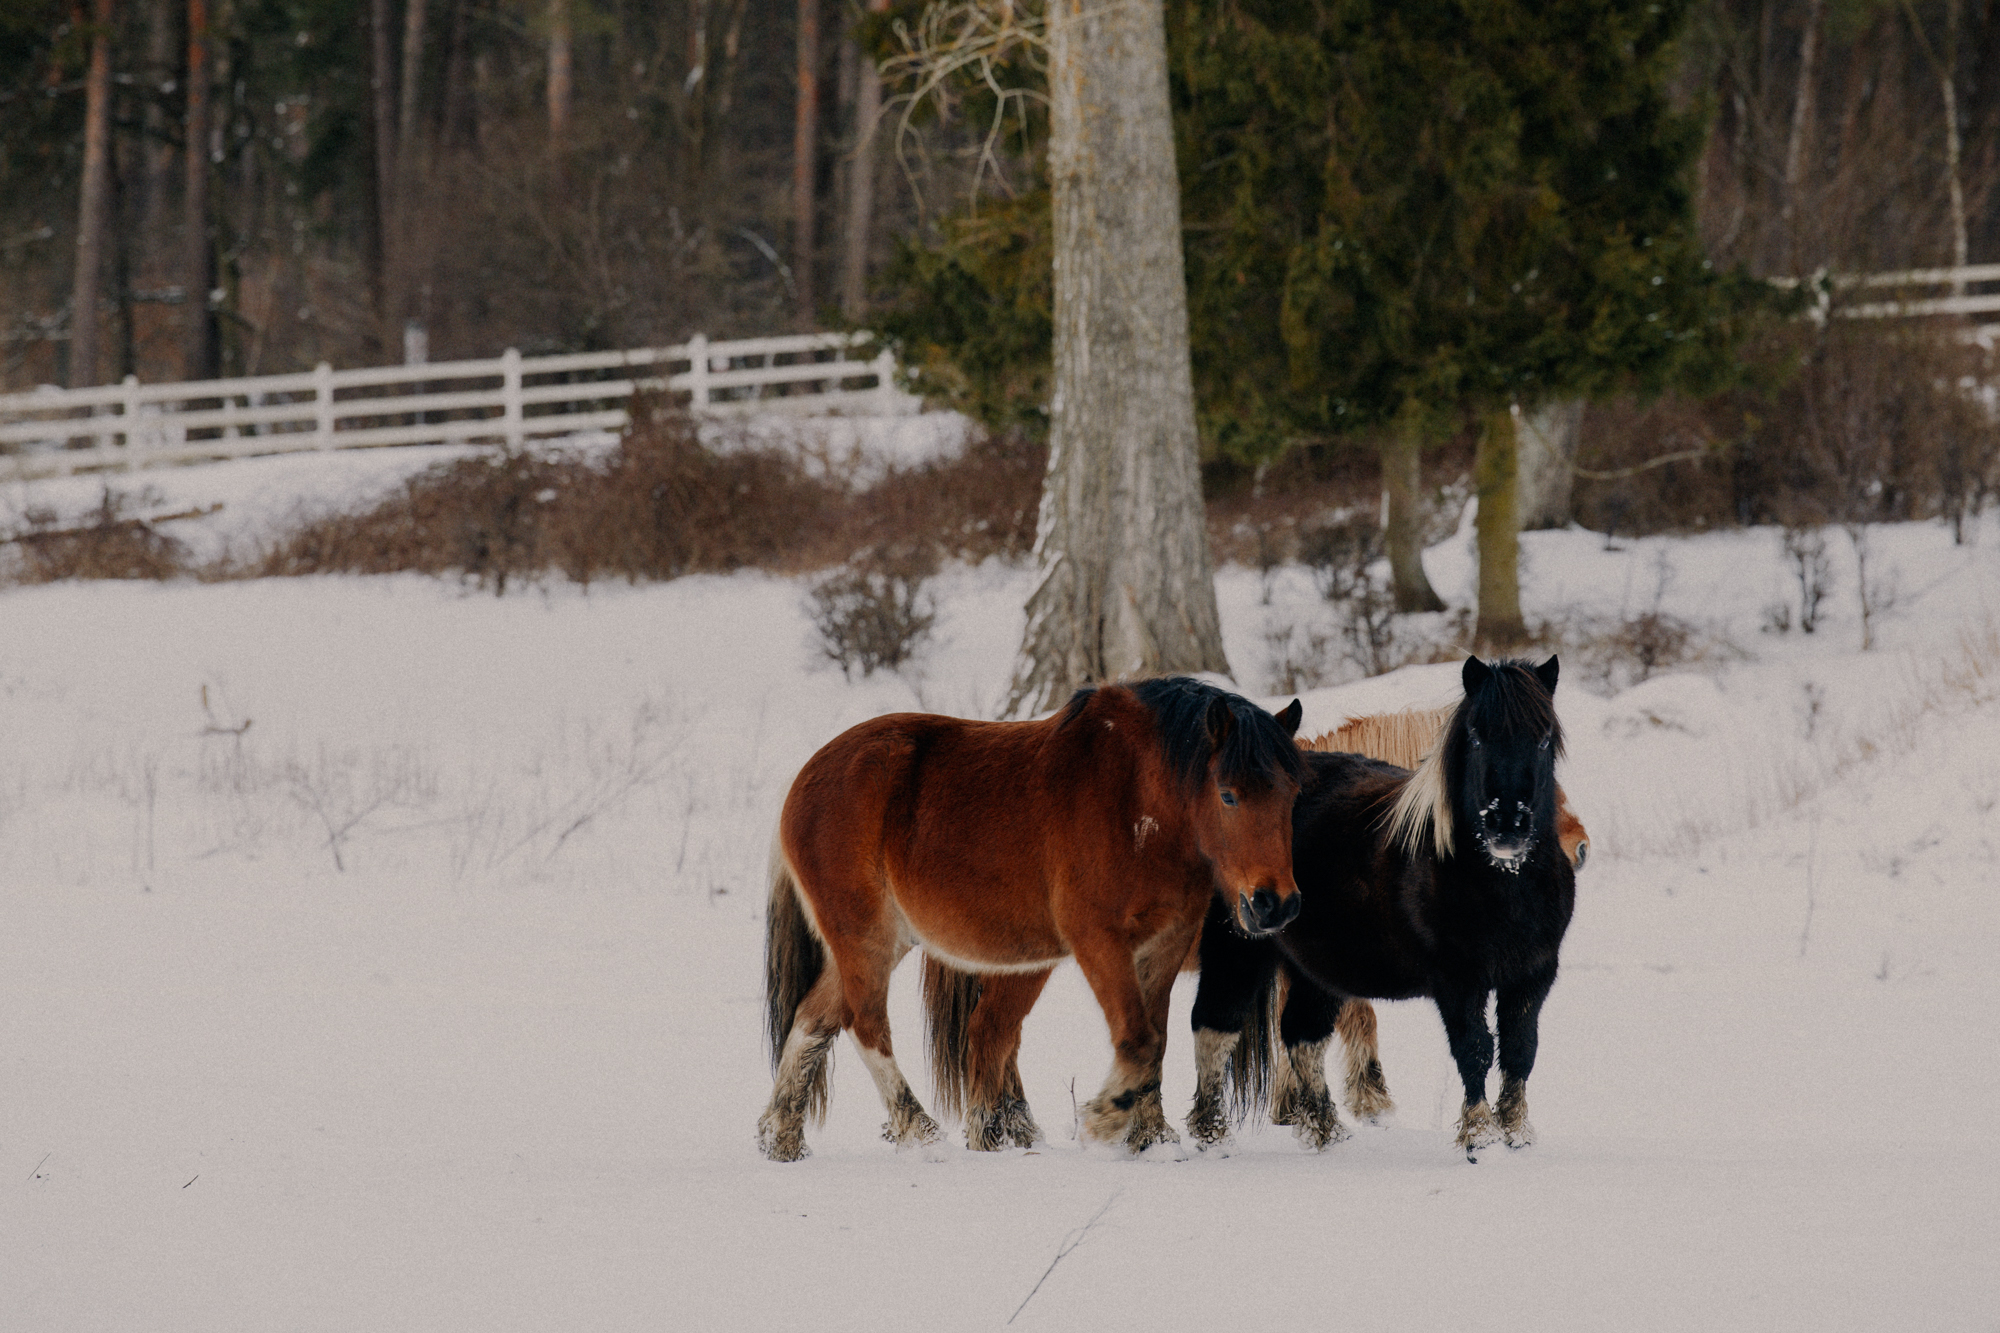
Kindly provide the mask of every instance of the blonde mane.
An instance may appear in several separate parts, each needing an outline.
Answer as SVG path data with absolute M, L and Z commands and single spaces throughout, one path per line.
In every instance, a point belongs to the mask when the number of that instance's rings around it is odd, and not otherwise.
M 1456 705 L 1432 709 L 1411 709 L 1356 718 L 1302 745 L 1304 749 L 1356 753 L 1413 770 L 1388 811 L 1386 821 L 1392 841 L 1413 857 L 1421 851 L 1427 830 L 1438 859 L 1451 855 L 1453 821 L 1439 742 L 1456 711 Z

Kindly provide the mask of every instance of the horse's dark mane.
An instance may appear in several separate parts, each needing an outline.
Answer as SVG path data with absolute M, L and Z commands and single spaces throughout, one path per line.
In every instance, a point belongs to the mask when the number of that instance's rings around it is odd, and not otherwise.
M 1228 785 L 1271 784 L 1282 776 L 1300 784 L 1306 776 L 1305 763 L 1292 738 L 1272 715 L 1241 696 L 1190 677 L 1161 677 L 1125 685 L 1153 712 L 1158 736 L 1169 768 L 1186 788 L 1193 788 L 1205 778 L 1213 749 L 1208 729 L 1208 710 L 1217 699 L 1226 702 L 1234 723 L 1223 740 L 1216 779 Z M 1095 686 L 1078 689 L 1062 712 L 1061 721 L 1067 722 L 1083 709 Z

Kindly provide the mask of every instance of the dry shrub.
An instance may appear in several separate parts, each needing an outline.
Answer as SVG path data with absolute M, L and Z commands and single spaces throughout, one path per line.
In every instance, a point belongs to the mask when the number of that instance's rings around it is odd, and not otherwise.
M 1574 515 L 1585 527 L 1614 534 L 1640 535 L 1759 523 L 1791 526 L 1945 518 L 1957 529 L 1991 501 L 2000 482 L 2000 425 L 1973 389 L 1988 376 L 1985 352 L 1961 340 L 1951 322 L 1832 319 L 1821 327 L 1802 320 L 1769 332 L 1750 355 L 1768 370 L 1762 383 L 1698 401 L 1670 394 L 1648 403 L 1627 399 L 1594 405 L 1584 414 Z M 1698 453 L 1656 466 L 1659 459 Z
M 865 679 L 878 669 L 895 669 L 910 658 L 929 635 L 936 618 L 936 606 L 923 586 L 939 567 L 934 545 L 876 548 L 814 584 L 810 594 L 810 612 L 827 657 L 841 666 L 844 675 L 851 679 L 857 670 Z
M 32 584 L 72 579 L 166 579 L 191 572 L 186 545 L 156 529 L 148 520 L 127 514 L 134 498 L 105 486 L 98 507 L 85 522 L 64 525 L 51 509 L 30 509 L 26 515 L 27 527 L 6 540 L 19 552 L 11 573 L 16 582 Z
M 409 571 L 465 577 L 496 590 L 556 573 L 583 584 L 604 579 L 657 580 L 751 566 L 792 574 L 842 563 L 858 551 L 922 550 L 928 560 L 1020 555 L 1032 547 L 1044 454 L 1019 438 L 979 437 L 959 457 L 900 471 L 859 495 L 810 476 L 791 456 L 773 449 L 710 449 L 687 412 L 656 401 L 634 411 L 635 423 L 608 454 L 516 451 L 460 459 L 427 470 L 368 511 L 321 516 L 302 523 L 239 573 L 256 576 Z

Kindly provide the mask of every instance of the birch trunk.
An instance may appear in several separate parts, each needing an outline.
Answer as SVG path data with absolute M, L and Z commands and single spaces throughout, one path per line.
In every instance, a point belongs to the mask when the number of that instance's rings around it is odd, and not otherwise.
M 92 31 L 86 81 L 86 112 L 83 169 L 80 192 L 77 252 L 70 325 L 69 383 L 72 388 L 93 386 L 99 382 L 100 338 L 99 303 L 111 196 L 110 129 L 111 74 L 110 47 L 114 17 L 114 0 L 95 0 L 92 12 Z
M 1048 15 L 1054 246 L 1054 380 L 1049 461 L 1039 515 L 1036 554 L 1040 577 L 1027 605 L 1028 624 L 1005 711 L 1018 715 L 1048 710 L 1085 683 L 1171 672 L 1226 672 L 1206 536 L 1192 395 L 1177 179 L 1167 90 L 1165 38 L 1161 0 L 1051 0 Z
M 1384 541 L 1390 565 L 1397 612 L 1426 612 L 1443 610 L 1445 605 L 1430 584 L 1422 564 L 1423 530 L 1421 515 L 1421 452 L 1426 433 L 1421 406 L 1412 401 L 1400 412 L 1380 450 L 1385 504 Z
M 1826 0 L 1810 0 L 1800 51 L 1799 66 L 1784 166 L 1781 218 L 1785 226 L 1785 240 L 1790 249 L 1786 259 L 1795 274 L 1800 270 L 1801 260 L 1797 220 L 1797 208 L 1803 179 L 1805 149 L 1811 125 L 1813 97 L 1815 90 L 1818 41 Z
M 1518 441 L 1512 408 L 1504 407 L 1486 413 L 1475 460 L 1474 479 L 1478 504 L 1476 530 L 1478 557 L 1478 609 L 1475 639 L 1487 649 L 1506 650 L 1520 645 L 1526 638 L 1518 587 Z
M 1518 423 L 1519 497 L 1518 510 L 1522 531 L 1565 527 L 1570 522 L 1574 484 L 1573 466 L 1585 404 L 1581 399 L 1549 403 L 1522 414 Z
M 850 319 L 859 319 L 866 309 L 867 264 L 872 238 L 873 211 L 877 186 L 876 145 L 882 90 L 880 77 L 873 58 L 862 51 L 858 62 L 854 120 L 856 140 L 848 178 L 847 217 L 844 231 L 841 282 L 841 312 Z M 889 0 L 868 0 L 867 8 L 871 13 L 887 10 Z

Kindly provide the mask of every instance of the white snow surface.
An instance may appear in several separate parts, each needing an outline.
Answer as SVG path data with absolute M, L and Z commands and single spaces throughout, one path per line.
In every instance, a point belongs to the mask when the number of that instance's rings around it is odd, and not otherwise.
M 415 577 L 23 588 L 0 596 L 0 1327 L 27 1330 L 490 1330 L 1158 1328 L 1836 1329 L 2000 1327 L 2000 1148 L 1980 1117 L 1999 1104 L 2000 651 L 1994 648 L 2000 525 L 1957 548 L 1937 525 L 1876 529 L 1869 567 L 1899 591 L 1864 655 L 1841 537 L 1828 619 L 1813 636 L 1759 631 L 1788 579 L 1773 531 L 1608 543 L 1581 530 L 1526 535 L 1524 597 L 1530 616 L 1666 610 L 1698 622 L 1718 646 L 1709 660 L 1601 698 L 1568 670 L 1557 696 L 1570 743 L 1562 780 L 1594 837 L 1529 1093 L 1540 1143 L 1467 1161 L 1451 1144 L 1458 1083 L 1429 1002 L 1381 1005 L 1383 1060 L 1399 1113 L 1318 1155 L 1273 1126 L 1243 1125 L 1230 1155 L 1158 1152 L 1137 1160 L 1075 1142 L 1072 1107 L 1095 1093 L 1110 1064 L 1105 1023 L 1074 966 L 1062 967 L 1026 1027 L 1022 1073 L 1048 1142 L 1035 1151 L 894 1150 L 866 1069 L 842 1039 L 829 1118 L 801 1164 L 763 1161 L 752 1138 L 770 1083 L 760 1032 L 766 858 L 778 807 L 799 764 L 842 728 L 907 708 L 988 716 L 1003 690 L 1032 570 L 992 564 L 939 577 L 940 631 L 911 670 L 849 681 L 818 652 L 797 582 L 754 574 L 494 595 Z M 170 503 L 231 499 L 189 537 L 217 542 L 304 499 L 338 499 L 408 461 L 337 457 L 254 461 L 150 476 Z M 1319 614 L 1303 573 L 1284 570 L 1265 604 L 1256 572 L 1228 567 L 1217 582 L 1236 679 L 1266 703 L 1265 628 Z M 1447 663 L 1305 695 L 1308 732 L 1366 711 L 1451 700 L 1459 668 Z M 1178 1123 L 1193 1085 L 1187 976 L 1177 988 L 1164 1095 Z M 903 1067 L 926 1096 L 912 963 L 891 992 Z M 1455 605 L 1472 595 L 1465 536 L 1427 553 L 1434 582 Z

